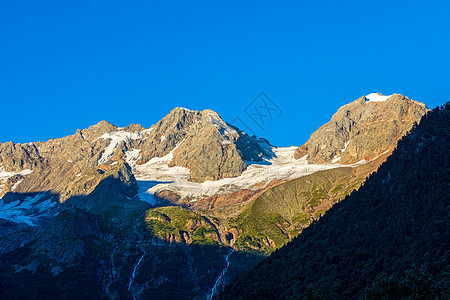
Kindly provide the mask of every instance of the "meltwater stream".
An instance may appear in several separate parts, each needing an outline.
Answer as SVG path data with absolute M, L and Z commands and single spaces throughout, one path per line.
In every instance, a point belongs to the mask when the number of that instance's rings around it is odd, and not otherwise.
M 225 275 L 230 265 L 229 258 L 232 254 L 234 251 L 234 250 L 231 246 L 230 249 L 231 251 L 227 254 L 226 259 L 226 266 L 218 277 L 212 289 L 211 294 L 209 299 L 211 300 L 216 292 L 217 292 L 217 287 Z M 225 245 L 225 244 L 222 239 L 219 231 L 215 224 L 210 221 L 209 219 L 205 218 L 206 221 L 211 224 L 212 227 L 216 230 L 218 238 L 220 242 L 221 243 Z
M 136 298 L 132 291 L 131 290 L 132 285 L 136 275 L 136 271 L 143 259 L 145 255 L 145 253 L 144 249 L 141 248 L 143 247 L 139 247 L 139 243 L 136 245 L 143 253 L 139 260 L 137 262 L 133 269 L 133 271 L 131 275 L 128 287 L 128 290 L 132 296 L 134 300 L 136 300 Z M 139 220 L 145 215 L 145 210 L 137 220 L 134 230 L 137 236 L 139 236 L 142 238 L 138 231 Z
M 230 248 L 231 250 L 226 257 L 226 261 L 227 265 L 226 266 L 223 270 L 222 272 L 217 279 L 212 289 L 211 296 L 210 295 L 210 300 L 212 299 L 216 291 L 217 287 L 217 286 L 225 275 L 227 271 L 230 264 L 229 259 L 229 258 L 234 251 L 234 249 L 232 248 Z
M 134 280 L 135 279 L 136 271 L 138 267 L 145 255 L 145 252 L 140 258 L 134 268 L 132 273 L 128 287 L 128 291 L 129 291 L 133 298 L 134 299 L 136 300 L 136 298 L 132 292 L 131 291 L 131 287 Z

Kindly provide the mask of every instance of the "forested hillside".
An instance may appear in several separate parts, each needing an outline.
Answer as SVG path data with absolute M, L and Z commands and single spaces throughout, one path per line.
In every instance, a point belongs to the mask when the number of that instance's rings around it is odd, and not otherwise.
M 223 299 L 266 299 L 279 298 L 336 299 L 435 299 L 448 298 L 450 276 L 450 227 L 448 223 L 450 210 L 450 161 L 449 156 L 450 102 L 424 115 L 419 125 L 415 126 L 407 136 L 401 139 L 393 153 L 376 173 L 372 174 L 360 189 L 332 207 L 323 217 L 303 231 L 301 235 L 260 263 L 251 271 L 243 275 L 226 289 L 218 298 Z

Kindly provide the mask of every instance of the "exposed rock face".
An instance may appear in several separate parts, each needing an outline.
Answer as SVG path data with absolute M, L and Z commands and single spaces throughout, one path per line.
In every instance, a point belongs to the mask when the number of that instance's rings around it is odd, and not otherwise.
M 141 149 L 140 158 L 136 163 L 142 165 L 154 157 L 161 157 L 173 151 L 173 158 L 171 166 L 181 166 L 190 169 L 192 180 L 201 182 L 207 180 L 215 180 L 223 178 L 239 176 L 247 167 L 246 161 L 261 161 L 262 157 L 271 155 L 262 148 L 255 138 L 249 136 L 223 121 L 219 115 L 212 110 L 192 111 L 181 108 L 175 108 L 162 120 L 150 128 L 149 137 L 141 142 L 132 143 L 132 148 Z
M 144 164 L 154 157 L 161 157 L 166 155 L 173 151 L 177 145 L 185 139 L 190 128 L 199 117 L 201 112 L 195 111 L 197 112 L 190 111 L 180 108 L 176 108 L 148 130 L 148 138 L 133 144 L 133 148 L 140 149 L 140 158 L 137 162 L 137 164 Z
M 51 139 L 46 142 L 39 142 L 27 144 L 17 144 L 11 143 L 0 144 L 0 158 L 1 166 L 5 171 L 14 172 L 19 172 L 27 169 L 31 170 L 14 189 L 14 193 L 33 193 L 49 191 L 60 195 L 61 203 L 73 195 L 84 195 L 91 192 L 100 179 L 101 175 L 97 170 L 98 161 L 108 142 L 103 139 L 97 139 L 103 132 L 117 128 L 105 121 L 103 121 L 85 130 L 79 130 L 73 135 L 58 139 Z M 12 191 L 12 186 L 5 183 L 2 194 Z
M 10 192 L 21 194 L 37 193 L 48 191 L 59 196 L 59 201 L 64 202 L 68 199 L 78 199 L 82 196 L 92 193 L 99 183 L 118 180 L 135 186 L 135 179 L 124 160 L 138 164 L 144 164 L 153 158 L 174 155 L 170 166 L 181 166 L 189 169 L 193 181 L 217 180 L 222 178 L 239 176 L 247 166 L 246 161 L 260 161 L 262 157 L 271 155 L 260 144 L 255 137 L 251 137 L 224 122 L 217 113 L 210 110 L 192 111 L 181 108 L 175 108 L 167 116 L 147 130 L 137 123 L 121 128 L 104 121 L 66 137 L 47 141 L 26 144 L 0 143 L 0 170 L 3 174 L 0 178 L 0 197 Z M 116 171 L 125 176 L 118 176 L 105 179 Z M 129 194 L 120 192 L 127 197 L 132 198 L 136 192 Z M 130 152 L 137 153 L 136 157 L 128 157 Z M 27 169 L 26 175 L 17 174 Z
M 318 164 L 336 162 L 343 164 L 351 164 L 364 159 L 368 161 L 395 147 L 398 140 L 410 130 L 415 122 L 419 122 L 421 118 L 428 110 L 425 105 L 398 94 L 387 97 L 380 94 L 370 94 L 341 107 L 333 116 L 331 120 L 313 133 L 308 141 L 297 150 L 296 159 L 308 155 L 307 159 L 309 163 Z M 378 100 L 370 101 L 371 96 Z
M 8 142 L 6 143 L 0 144 L 0 167 L 4 170 L 10 172 L 19 172 L 26 169 L 33 169 L 37 168 L 41 166 L 43 162 L 38 150 L 34 144 L 16 144 L 12 142 Z
M 240 138 L 240 134 L 234 129 L 227 124 L 215 113 L 208 110 L 201 112 L 201 117 L 188 134 L 187 138 L 174 153 L 173 165 L 177 165 L 189 168 L 193 179 L 198 181 L 211 180 L 215 180 L 226 177 L 234 177 L 240 175 L 247 166 L 243 158 L 244 155 L 237 149 L 236 141 Z
M 115 126 L 108 122 L 103 120 L 96 124 L 89 127 L 88 129 L 78 130 L 76 135 L 90 142 L 96 139 L 105 133 L 112 131 L 117 129 L 117 126 Z

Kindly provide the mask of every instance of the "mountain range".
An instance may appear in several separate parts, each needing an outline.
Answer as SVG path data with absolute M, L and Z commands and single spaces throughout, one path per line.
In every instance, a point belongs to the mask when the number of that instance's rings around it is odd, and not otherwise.
M 398 94 L 387 96 L 374 93 L 360 98 L 342 107 L 300 147 L 275 147 L 264 139 L 249 135 L 224 121 L 216 112 L 210 110 L 194 111 L 177 107 L 148 130 L 137 124 L 121 128 L 104 121 L 63 138 L 25 144 L 0 143 L 0 234 L 1 238 L 0 265 L 2 272 L 1 289 L 6 298 L 132 298 L 136 299 L 169 298 L 203 299 L 219 292 L 226 284 L 298 235 L 353 191 L 358 189 L 395 149 L 397 143 L 429 111 L 425 105 Z

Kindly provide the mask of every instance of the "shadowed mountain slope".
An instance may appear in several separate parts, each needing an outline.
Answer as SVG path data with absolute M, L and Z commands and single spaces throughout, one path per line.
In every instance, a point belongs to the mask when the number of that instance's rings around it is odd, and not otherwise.
M 449 223 L 450 191 L 449 187 L 450 177 L 449 143 L 450 123 L 450 103 L 427 114 L 408 136 L 402 138 L 395 150 L 377 172 L 371 175 L 361 188 L 339 203 L 335 204 L 322 218 L 303 231 L 301 235 L 274 253 L 252 270 L 227 287 L 219 299 L 271 299 L 280 298 L 339 299 L 352 299 L 362 297 L 373 299 L 429 299 L 448 297 L 450 268 L 450 228 Z

